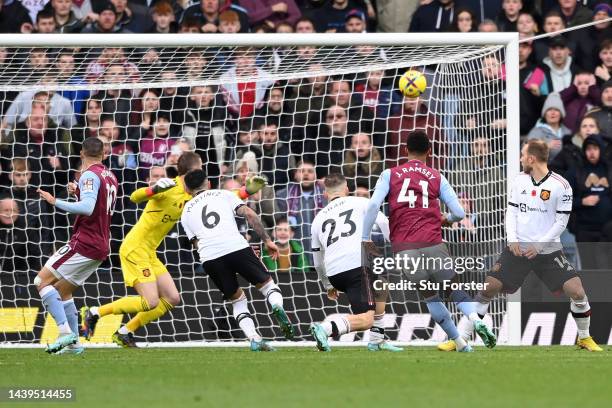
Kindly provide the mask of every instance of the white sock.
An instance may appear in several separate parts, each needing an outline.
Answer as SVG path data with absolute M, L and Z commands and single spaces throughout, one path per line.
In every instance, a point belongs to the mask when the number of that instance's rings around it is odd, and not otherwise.
M 95 306 L 89 309 L 92 314 L 100 316 L 99 315 L 99 308 Z
M 487 314 L 490 302 L 492 299 L 485 296 L 480 293 L 478 293 L 475 298 L 476 302 L 477 300 L 476 307 L 476 311 L 478 315 L 484 316 Z
M 345 317 L 338 317 L 333 320 L 331 320 L 321 323 L 321 325 L 329 337 L 330 336 L 337 336 L 351 332 L 350 331 L 350 325 L 348 321 Z M 334 324 L 336 328 L 337 332 L 338 333 L 334 333 Z
M 121 334 L 126 335 L 130 332 L 129 331 L 125 325 L 123 325 L 123 327 L 122 325 L 118 331 Z
M 63 324 L 59 325 L 58 324 L 58 328 L 60 335 L 71 334 L 73 333 L 68 322 L 64 322 Z
M 457 328 L 459 332 L 461 337 L 466 340 L 467 340 L 471 339 L 474 329 L 474 322 L 470 319 L 460 319 L 459 324 L 458 322 Z
M 570 308 L 578 330 L 578 335 L 579 339 L 590 337 L 589 326 L 590 328 L 590 319 L 591 311 L 590 306 L 588 302 L 588 298 L 586 296 L 582 299 L 577 301 L 571 299 Z
M 370 340 L 368 342 L 378 344 L 385 340 L 385 333 L 383 325 L 383 319 L 386 313 L 383 313 L 379 315 L 374 315 L 374 319 L 373 326 L 369 331 Z
M 283 298 L 280 289 L 273 280 L 271 280 L 259 289 L 260 293 L 267 299 L 268 303 L 272 306 L 277 306 L 283 309 Z
M 249 340 L 258 342 L 262 340 L 261 336 L 259 334 L 256 329 L 255 324 L 249 311 L 248 302 L 244 293 L 240 298 L 231 302 L 232 303 L 233 315 L 242 331 Z
M 464 339 L 460 336 L 452 340 L 456 341 L 455 342 L 457 351 L 462 350 L 468 345 L 465 339 Z

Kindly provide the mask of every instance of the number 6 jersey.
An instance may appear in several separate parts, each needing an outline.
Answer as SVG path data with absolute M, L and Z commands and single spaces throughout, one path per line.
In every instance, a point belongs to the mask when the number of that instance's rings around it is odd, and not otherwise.
M 322 252 L 324 256 L 325 276 L 332 276 L 361 266 L 361 242 L 363 223 L 369 200 L 361 197 L 341 197 L 333 200 L 315 216 L 311 228 L 311 239 L 313 252 Z M 376 222 L 387 241 L 389 237 L 388 219 L 379 211 Z
M 231 191 L 214 189 L 202 192 L 198 194 L 186 204 L 181 217 L 181 223 L 190 241 L 194 239 L 198 239 L 198 251 L 201 262 L 209 261 L 239 250 L 249 247 L 247 240 L 240 234 L 235 219 L 236 209 L 245 204 Z

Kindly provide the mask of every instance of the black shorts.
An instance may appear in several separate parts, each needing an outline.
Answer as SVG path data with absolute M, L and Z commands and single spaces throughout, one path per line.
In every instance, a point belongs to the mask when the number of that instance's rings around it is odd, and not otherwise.
M 572 278 L 578 276 L 576 272 L 564 255 L 562 251 L 557 251 L 550 254 L 541 254 L 532 259 L 528 259 L 525 257 L 517 257 L 506 247 L 488 275 L 497 279 L 503 284 L 503 291 L 507 293 L 514 293 L 520 288 L 527 275 L 533 271 L 538 277 L 548 288 L 552 293 L 561 291 L 565 282 Z
M 346 294 L 349 300 L 353 314 L 359 314 L 364 313 L 370 310 L 375 310 L 374 292 L 369 277 L 362 267 L 358 267 L 329 277 L 330 282 L 334 288 Z
M 228 254 L 212 260 L 206 261 L 203 264 L 204 271 L 210 276 L 216 286 L 223 294 L 226 299 L 228 299 L 235 294 L 239 287 L 237 278 L 237 274 L 242 276 L 250 283 L 254 285 L 266 282 L 271 276 L 267 269 L 259 258 L 255 254 L 252 248 L 248 247 Z

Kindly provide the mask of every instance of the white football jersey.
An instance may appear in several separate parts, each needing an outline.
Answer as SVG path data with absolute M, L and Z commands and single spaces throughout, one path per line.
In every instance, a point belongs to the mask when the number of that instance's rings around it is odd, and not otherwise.
M 369 201 L 365 198 L 352 196 L 336 198 L 317 214 L 311 226 L 311 243 L 313 252 L 322 251 L 326 275 L 331 276 L 360 267 L 361 263 L 362 234 L 363 222 Z M 388 221 L 384 214 L 379 212 L 376 221 L 386 240 L 390 239 Z
M 181 217 L 181 223 L 190 241 L 194 238 L 198 240 L 198 251 L 201 262 L 212 260 L 228 254 L 249 247 L 248 242 L 239 232 L 235 219 L 235 210 L 244 204 L 232 191 L 214 189 L 205 191 L 197 195 L 186 204 Z
M 564 229 L 572 209 L 572 188 L 562 176 L 551 171 L 537 184 L 528 173 L 520 173 L 512 182 L 508 206 L 514 207 L 515 223 L 509 227 L 508 222 L 513 220 L 506 220 L 508 240 L 514 239 L 510 235 L 514 233 L 518 242 L 523 243 L 534 243 L 543 242 L 554 243 L 543 248 L 542 253 L 550 253 L 562 248 L 560 241 L 560 236 Z M 552 233 L 553 226 L 558 219 L 565 224 Z M 512 233 L 511 228 L 516 228 Z

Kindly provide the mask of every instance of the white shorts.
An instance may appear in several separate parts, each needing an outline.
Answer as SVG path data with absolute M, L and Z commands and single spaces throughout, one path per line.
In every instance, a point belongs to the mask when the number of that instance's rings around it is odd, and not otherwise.
M 102 261 L 88 258 L 79 254 L 68 245 L 65 245 L 49 258 L 44 266 L 50 270 L 58 279 L 64 279 L 76 286 L 82 286 L 89 276 L 98 268 Z

